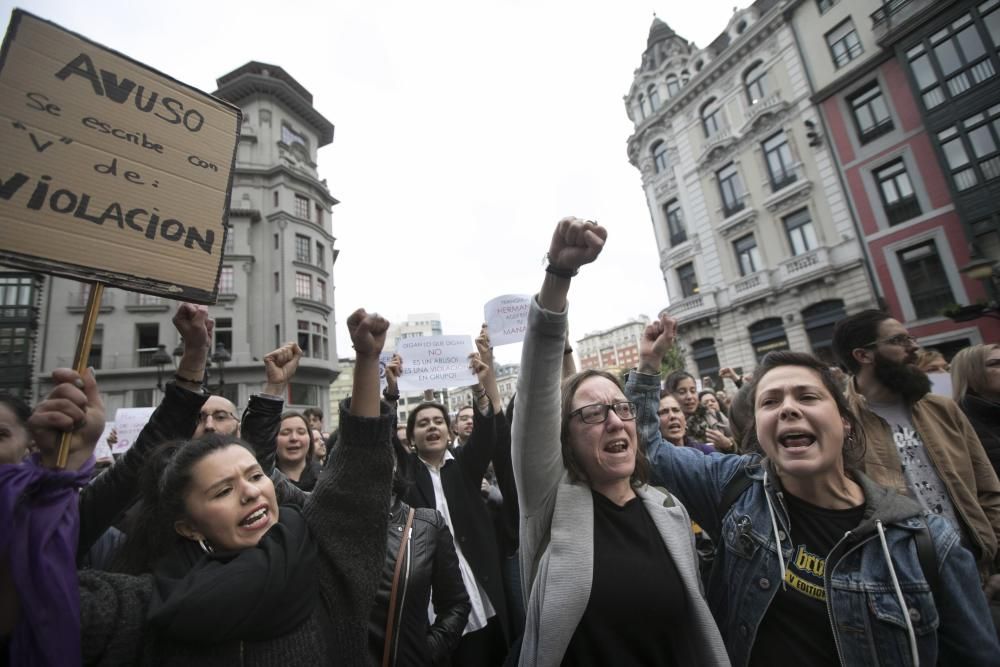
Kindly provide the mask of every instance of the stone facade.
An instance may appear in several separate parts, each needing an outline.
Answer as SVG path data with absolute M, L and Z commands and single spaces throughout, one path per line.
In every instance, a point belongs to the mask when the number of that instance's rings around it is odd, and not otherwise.
M 638 345 L 643 331 L 649 321 L 646 316 L 640 317 L 603 331 L 592 332 L 577 341 L 575 351 L 579 362 L 579 370 L 598 369 L 612 369 L 623 371 L 638 365 Z
M 836 318 L 876 304 L 852 216 L 838 177 L 836 163 L 818 129 L 820 125 L 794 36 L 776 0 L 762 0 L 734 13 L 726 29 L 708 46 L 700 50 L 655 18 L 641 63 L 624 103 L 636 129 L 628 141 L 628 159 L 639 169 L 651 217 L 670 305 L 666 310 L 679 320 L 682 340 L 689 354 L 689 370 L 699 377 L 715 374 L 720 366 L 741 366 L 748 371 L 768 351 L 788 346 L 829 357 L 829 333 Z

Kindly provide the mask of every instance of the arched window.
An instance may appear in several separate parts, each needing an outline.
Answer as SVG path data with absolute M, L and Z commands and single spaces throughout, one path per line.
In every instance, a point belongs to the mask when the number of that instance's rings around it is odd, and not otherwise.
M 710 138 L 716 134 L 720 128 L 720 109 L 715 98 L 712 98 L 702 106 L 700 113 L 704 132 L 706 138 Z
M 651 151 L 654 161 L 654 167 L 657 174 L 663 173 L 668 169 L 667 152 L 666 144 L 662 141 L 658 141 L 651 146 Z
M 720 366 L 714 341 L 711 337 L 694 341 L 691 345 L 691 353 L 698 370 L 698 374 L 700 378 L 709 377 L 715 386 L 721 387 L 722 383 L 717 376 Z
M 656 84 L 651 84 L 647 89 L 648 97 L 650 104 L 652 113 L 658 109 L 660 105 L 660 101 L 659 92 Z
M 761 362 L 768 352 L 779 350 L 786 350 L 790 349 L 785 331 L 780 318 L 768 318 L 756 322 L 748 327 L 751 338 L 751 342 L 756 356 L 757 363 Z
M 832 365 L 836 363 L 832 347 L 833 330 L 836 323 L 847 316 L 843 300 L 836 299 L 819 302 L 808 307 L 802 311 L 803 324 L 813 353 L 827 363 Z
M 744 73 L 744 83 L 749 103 L 754 104 L 766 97 L 768 92 L 767 75 L 767 71 L 764 66 L 763 62 L 759 61 Z
M 681 74 L 681 84 L 683 85 L 687 84 L 690 78 L 690 74 L 687 70 L 683 70 Z
M 644 119 L 648 117 L 649 113 L 645 96 L 640 92 L 638 99 L 639 105 L 639 109 L 641 114 L 641 118 Z
M 667 96 L 669 98 L 679 93 L 680 89 L 680 84 L 676 75 L 670 74 L 666 79 Z
M 700 72 L 702 69 L 704 64 L 703 60 L 699 59 L 695 64 L 695 66 L 696 72 Z

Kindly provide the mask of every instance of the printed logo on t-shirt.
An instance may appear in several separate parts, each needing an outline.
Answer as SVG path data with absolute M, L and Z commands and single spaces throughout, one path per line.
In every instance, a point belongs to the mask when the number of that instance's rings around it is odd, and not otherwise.
M 825 602 L 826 598 L 823 580 L 825 569 L 825 558 L 809 552 L 804 545 L 799 545 L 793 560 L 788 564 L 785 575 L 785 581 L 792 589 L 804 595 L 819 601 Z
M 916 499 L 925 509 L 936 514 L 949 516 L 950 502 L 944 490 L 939 476 L 929 459 L 920 435 L 914 429 L 898 424 L 893 427 L 893 436 L 900 459 L 902 470 Z

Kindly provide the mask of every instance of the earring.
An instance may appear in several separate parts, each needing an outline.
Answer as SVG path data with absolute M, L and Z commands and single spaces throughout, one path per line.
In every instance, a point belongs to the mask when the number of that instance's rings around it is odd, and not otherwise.
M 198 539 L 198 543 L 200 547 L 204 553 L 209 554 L 213 553 L 214 551 L 211 546 L 209 546 L 204 540 Z

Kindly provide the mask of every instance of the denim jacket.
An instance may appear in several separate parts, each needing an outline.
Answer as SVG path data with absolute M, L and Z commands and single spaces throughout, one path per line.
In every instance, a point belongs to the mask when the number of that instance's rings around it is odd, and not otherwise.
M 828 556 L 824 580 L 830 621 L 841 665 L 913 665 L 911 636 L 921 664 L 997 665 L 1000 660 L 1000 650 L 971 553 L 960 545 L 957 531 L 942 517 L 923 514 L 916 502 L 877 485 L 862 474 L 853 474 L 865 493 L 866 509 L 860 526 L 844 535 Z M 748 664 L 758 628 L 783 580 L 782 568 L 794 555 L 781 486 L 768 461 L 757 456 L 706 455 L 688 448 L 670 446 L 659 434 L 656 412 L 659 399 L 659 376 L 631 372 L 625 395 L 638 404 L 638 430 L 651 462 L 653 482 L 663 485 L 686 505 L 692 517 L 719 545 L 706 594 L 734 666 Z M 917 555 L 914 536 L 927 523 L 936 550 L 940 589 L 932 593 Z M 748 474 L 753 482 L 722 516 L 719 507 L 726 484 L 737 474 Z M 780 540 L 782 552 L 780 560 L 775 540 Z M 901 594 L 905 602 L 905 611 L 898 601 Z M 892 582 L 894 573 L 900 590 Z

